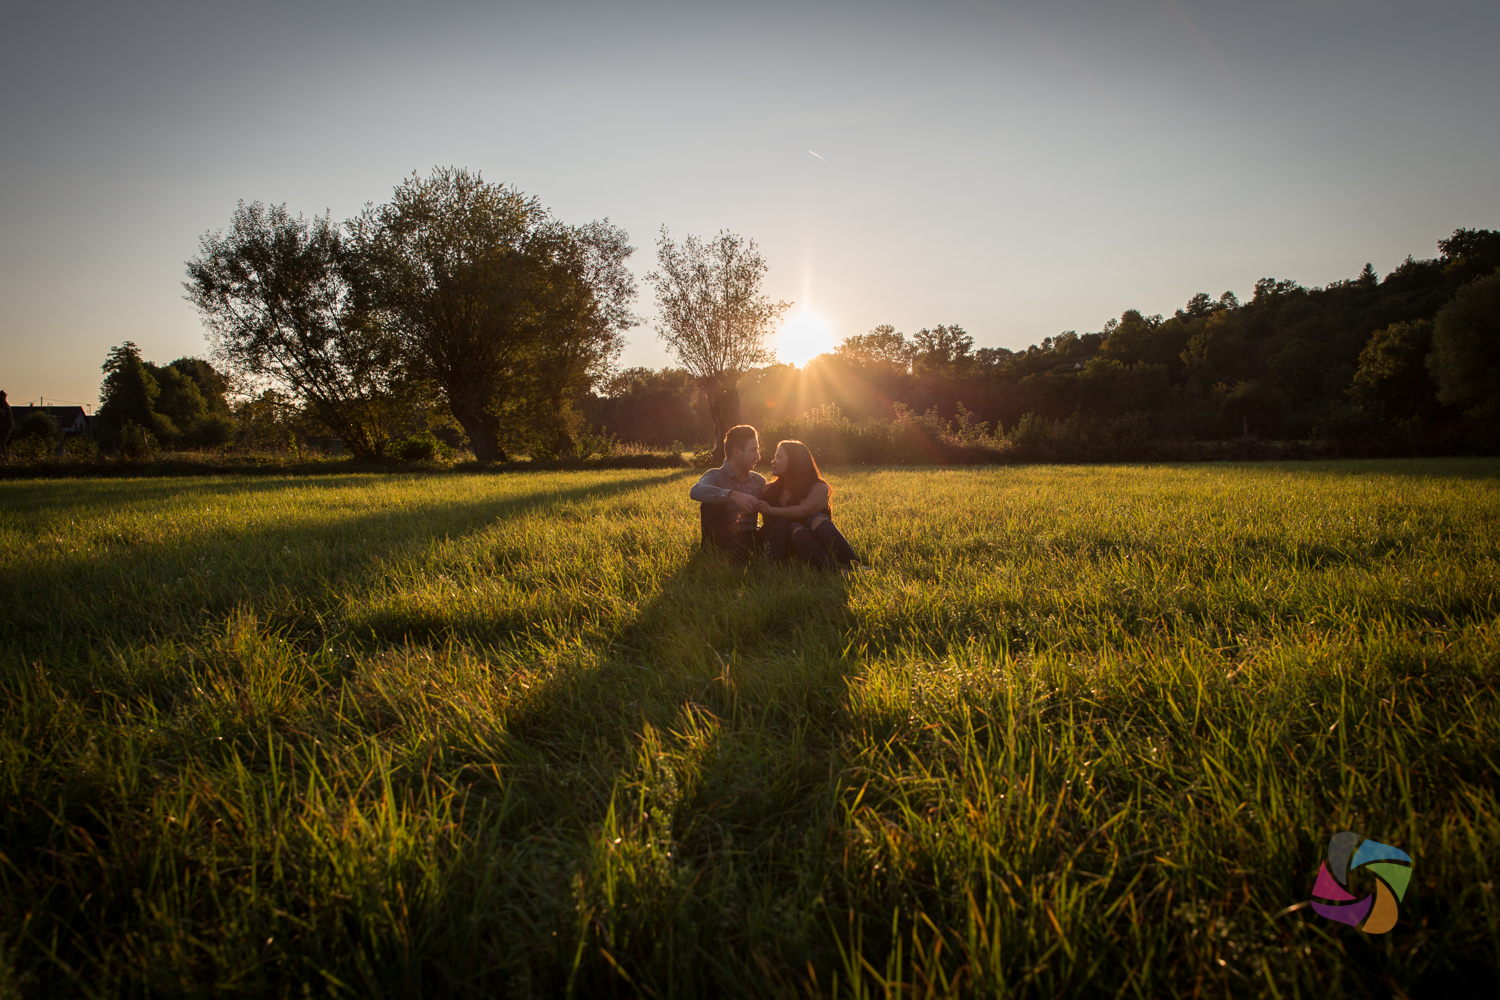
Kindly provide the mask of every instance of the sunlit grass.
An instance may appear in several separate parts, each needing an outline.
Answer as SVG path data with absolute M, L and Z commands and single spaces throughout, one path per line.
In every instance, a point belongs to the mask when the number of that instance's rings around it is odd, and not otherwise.
M 699 553 L 690 473 L 674 471 L 0 483 L 0 987 L 31 995 L 531 995 L 1316 995 L 1493 990 L 1500 953 L 1497 665 L 1500 661 L 1500 462 L 1460 460 L 1296 465 L 833 471 L 835 517 L 874 569 L 847 579 L 755 566 L 743 572 Z M 1289 908 L 1306 899 L 1327 837 L 1345 827 L 1404 847 L 1416 871 L 1395 931 L 1370 937 Z

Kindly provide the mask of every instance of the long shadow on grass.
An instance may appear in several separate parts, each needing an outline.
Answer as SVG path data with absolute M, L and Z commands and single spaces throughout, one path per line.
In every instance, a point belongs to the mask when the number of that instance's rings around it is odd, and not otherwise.
M 313 525 L 271 525 L 187 540 L 137 542 L 123 550 L 12 566 L 0 579 L 0 624 L 9 639 L 0 648 L 22 659 L 107 642 L 118 644 L 167 638 L 224 617 L 236 609 L 274 595 L 281 620 L 272 624 L 318 641 L 325 635 L 324 612 L 350 588 L 366 585 L 360 573 L 395 549 L 444 537 L 461 537 L 495 522 L 559 504 L 606 497 L 689 475 L 643 475 L 561 490 L 541 489 L 519 496 L 386 507 Z M 227 483 L 218 492 L 270 491 L 308 486 L 307 479 L 277 482 Z M 214 571 L 232 571 L 238 562 L 242 574 L 230 583 L 208 579 Z M 298 556 L 313 552 L 317 560 L 310 566 Z M 187 592 L 164 583 L 184 584 L 190 584 Z
M 594 661 L 560 666 L 508 716 L 505 727 L 529 762 L 533 829 L 567 829 L 578 848 L 578 904 L 590 913 L 577 994 L 602 995 L 622 988 L 615 961 L 646 989 L 690 995 L 731 995 L 747 989 L 746 973 L 759 961 L 800 970 L 811 953 L 806 928 L 768 927 L 746 917 L 767 918 L 781 901 L 807 899 L 808 838 L 829 823 L 828 764 L 845 723 L 843 701 L 851 581 L 797 567 L 734 567 L 715 553 L 696 552 L 614 636 Z M 483 978 L 483 966 L 507 948 L 504 926 L 476 924 L 459 952 L 476 965 L 453 972 Z M 571 963 L 578 937 L 542 935 L 542 951 L 527 960 L 539 982 Z
M 807 684 L 839 679 L 847 631 L 850 584 L 845 578 L 796 566 L 776 567 L 760 563 L 738 568 L 716 553 L 695 551 L 680 570 L 663 581 L 655 596 L 604 641 L 604 654 L 591 669 L 558 670 L 529 703 L 529 710 L 511 720 L 511 728 L 541 737 L 561 721 L 564 733 L 579 725 L 593 729 L 602 717 L 624 719 L 636 731 L 642 723 L 667 726 L 689 703 L 721 717 L 777 717 L 789 722 L 806 710 Z

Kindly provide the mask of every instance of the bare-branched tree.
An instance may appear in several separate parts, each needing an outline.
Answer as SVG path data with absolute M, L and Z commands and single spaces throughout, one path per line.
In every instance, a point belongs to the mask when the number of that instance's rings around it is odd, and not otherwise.
M 723 230 L 711 242 L 689 235 L 680 246 L 673 241 L 664 225 L 657 242 L 658 270 L 645 276 L 654 286 L 658 315 L 657 333 L 674 351 L 680 364 L 697 379 L 707 398 L 715 430 L 714 461 L 722 461 L 722 440 L 728 429 L 739 422 L 738 380 L 749 369 L 772 360 L 764 340 L 792 303 L 774 302 L 759 289 L 768 267 L 753 241 Z

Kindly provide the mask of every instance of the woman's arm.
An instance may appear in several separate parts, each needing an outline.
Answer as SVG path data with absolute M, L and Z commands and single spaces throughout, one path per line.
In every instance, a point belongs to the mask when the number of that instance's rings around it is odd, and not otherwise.
M 827 506 L 829 495 L 829 488 L 825 482 L 817 482 L 812 487 L 804 500 L 795 506 L 781 507 L 768 507 L 762 511 L 763 514 L 786 517 L 790 520 L 801 520 L 811 514 L 824 510 Z

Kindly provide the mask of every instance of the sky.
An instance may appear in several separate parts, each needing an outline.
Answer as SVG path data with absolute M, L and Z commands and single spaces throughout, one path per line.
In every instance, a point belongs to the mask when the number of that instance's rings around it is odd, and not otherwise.
M 1436 242 L 1459 227 L 1500 229 L 1500 3 L 1482 2 L 1116 0 L 1112 2 L 695 3 L 308 3 L 11 4 L 0 41 L 0 385 L 16 404 L 44 398 L 94 404 L 106 351 L 130 339 L 154 362 L 211 353 L 200 318 L 183 296 L 184 267 L 204 233 L 224 228 L 241 199 L 345 218 L 387 198 L 403 177 L 453 164 L 520 188 L 572 224 L 606 217 L 631 233 L 637 275 L 652 269 L 659 230 L 710 237 L 724 228 L 755 240 L 769 265 L 766 292 L 794 303 L 780 357 L 792 361 L 886 322 L 909 334 L 940 323 L 962 325 L 980 346 L 1020 348 L 1064 330 L 1093 331 L 1128 308 L 1170 314 L 1196 292 L 1248 294 L 1262 276 L 1317 285 L 1437 253 Z M 651 288 L 643 284 L 622 364 L 661 367 L 672 360 L 653 330 Z

